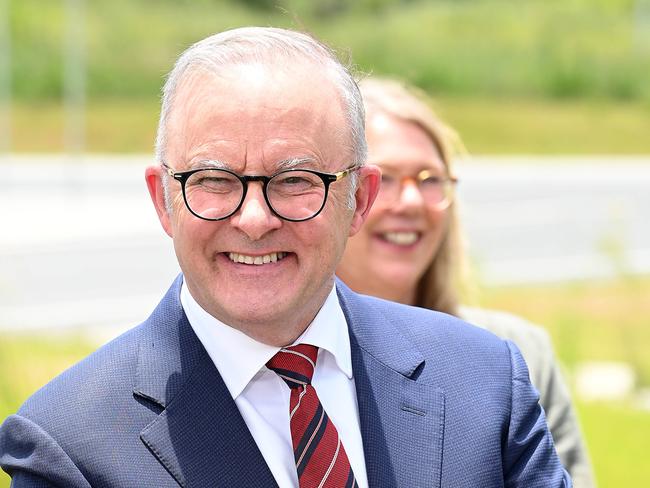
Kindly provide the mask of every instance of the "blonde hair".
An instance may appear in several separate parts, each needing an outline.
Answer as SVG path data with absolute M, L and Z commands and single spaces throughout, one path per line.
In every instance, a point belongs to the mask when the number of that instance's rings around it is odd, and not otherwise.
M 359 85 L 364 101 L 367 120 L 375 113 L 382 113 L 418 125 L 431 139 L 438 150 L 449 176 L 454 177 L 452 157 L 465 152 L 457 133 L 439 118 L 432 109 L 427 96 L 422 91 L 395 80 L 370 77 L 361 81 Z M 438 251 L 424 273 L 418 284 L 415 305 L 452 314 L 457 314 L 461 272 L 463 265 L 462 241 L 458 216 L 457 202 L 453 199 L 447 210 L 448 215 L 447 226 Z

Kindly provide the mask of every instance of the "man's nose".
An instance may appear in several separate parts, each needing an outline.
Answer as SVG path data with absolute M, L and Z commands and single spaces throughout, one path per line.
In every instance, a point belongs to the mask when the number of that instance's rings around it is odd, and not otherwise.
M 252 240 L 259 240 L 266 234 L 271 231 L 278 228 L 282 225 L 281 219 L 274 214 L 268 206 L 264 197 L 261 182 L 250 182 L 245 199 L 240 208 L 231 218 L 231 224 L 246 234 Z

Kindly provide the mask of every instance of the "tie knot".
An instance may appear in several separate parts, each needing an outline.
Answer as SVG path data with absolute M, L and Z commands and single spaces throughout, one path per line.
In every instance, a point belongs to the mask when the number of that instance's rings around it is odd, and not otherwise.
M 312 383 L 311 382 L 318 354 L 318 347 L 307 344 L 299 344 L 299 345 L 283 348 L 266 363 L 267 367 L 276 373 L 287 383 L 290 388 L 295 388 Z

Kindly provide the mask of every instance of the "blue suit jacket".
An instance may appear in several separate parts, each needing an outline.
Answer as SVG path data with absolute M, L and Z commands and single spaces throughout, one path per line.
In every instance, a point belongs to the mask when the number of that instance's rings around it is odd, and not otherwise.
M 14 487 L 214 487 L 268 487 L 277 486 L 220 375 L 189 324 L 179 302 L 180 278 L 145 322 L 111 342 L 39 390 L 16 414 L 7 418 L 0 430 L 0 465 L 13 476 Z M 556 487 L 572 485 L 557 457 L 525 365 L 516 347 L 450 316 L 357 295 L 338 282 L 337 287 L 350 332 L 352 359 L 368 478 L 371 487 Z

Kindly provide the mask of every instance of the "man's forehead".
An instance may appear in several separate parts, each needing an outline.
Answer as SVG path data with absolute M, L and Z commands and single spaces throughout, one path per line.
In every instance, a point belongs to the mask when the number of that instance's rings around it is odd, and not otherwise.
M 339 158 L 330 156 L 339 148 L 333 148 L 324 141 L 307 138 L 303 141 L 284 141 L 255 139 L 251 140 L 233 141 L 229 143 L 197 145 L 189 143 L 185 155 L 178 159 L 178 169 L 184 168 L 189 169 L 204 167 L 215 167 L 228 169 L 236 172 L 249 173 L 271 174 L 283 169 L 295 168 L 299 167 L 325 171 L 331 170 L 329 163 L 333 161 L 346 161 L 345 157 Z
M 269 163 L 295 158 L 304 158 L 316 162 L 332 159 L 330 153 L 335 146 L 340 150 L 348 147 L 348 126 L 342 103 L 331 103 L 340 98 L 333 83 L 329 81 L 329 91 L 323 81 L 324 76 L 312 76 L 306 73 L 275 72 L 264 66 L 247 64 L 233 69 L 225 76 L 199 71 L 186 78 L 179 90 L 169 122 L 168 141 L 177 147 L 167 147 L 174 152 L 184 151 L 184 162 L 218 158 L 222 160 L 240 162 L 248 157 Z M 314 84 L 310 87 L 306 86 L 307 81 Z
M 212 92 L 213 96 L 226 96 L 240 87 L 245 87 L 251 93 L 281 92 L 285 90 L 292 89 L 297 85 L 319 86 L 317 93 L 323 93 L 329 95 L 333 93 L 339 96 L 335 73 L 331 68 L 318 63 L 312 60 L 299 60 L 293 63 L 281 59 L 273 62 L 251 61 L 232 63 L 222 66 L 217 69 L 213 66 L 200 64 L 188 67 L 186 72 L 179 81 L 176 97 L 188 96 L 205 86 L 222 88 L 220 92 Z

